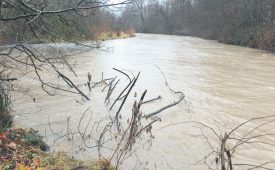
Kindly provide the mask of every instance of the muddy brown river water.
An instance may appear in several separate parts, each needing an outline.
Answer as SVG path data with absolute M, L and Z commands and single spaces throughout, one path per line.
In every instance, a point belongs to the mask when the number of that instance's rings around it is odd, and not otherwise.
M 134 38 L 111 40 L 103 43 L 105 48 L 110 47 L 109 52 L 94 50 L 72 56 L 72 60 L 79 78 L 75 80 L 78 84 L 85 83 L 87 72 L 93 70 L 96 79 L 100 79 L 102 71 L 106 77 L 117 74 L 112 68 L 118 68 L 130 71 L 134 73 L 141 71 L 141 77 L 137 84 L 135 91 L 141 93 L 148 88 L 148 99 L 160 95 L 164 97 L 162 100 L 145 107 L 145 112 L 153 111 L 161 106 L 172 103 L 175 99 L 165 85 L 164 79 L 160 71 L 155 65 L 162 69 L 170 85 L 174 89 L 183 91 L 186 96 L 186 101 L 158 115 L 163 120 L 153 126 L 154 139 L 150 148 L 140 147 L 132 158 L 127 159 L 121 169 L 208 169 L 208 167 L 202 160 L 212 151 L 205 138 L 199 135 L 203 131 L 215 149 L 219 147 L 219 139 L 205 128 L 201 131 L 199 125 L 178 122 L 197 121 L 212 127 L 221 135 L 243 122 L 254 117 L 266 116 L 275 114 L 275 55 L 264 51 L 243 47 L 222 44 L 215 41 L 204 40 L 200 38 L 162 35 L 138 34 Z M 89 95 L 92 101 L 84 102 L 77 96 L 69 94 L 61 94 L 53 97 L 47 95 L 41 90 L 39 82 L 32 79 L 23 77 L 20 81 L 24 82 L 31 89 L 33 96 L 24 96 L 17 98 L 14 104 L 17 126 L 37 128 L 52 148 L 52 151 L 62 150 L 82 158 L 94 158 L 93 150 L 82 153 L 77 152 L 77 147 L 79 150 L 78 139 L 68 142 L 63 140 L 53 141 L 57 138 L 53 133 L 65 132 L 67 127 L 67 120 L 69 116 L 72 128 L 76 126 L 83 112 L 91 105 L 94 120 L 106 113 L 106 109 L 103 103 L 105 97 L 100 92 L 92 91 Z M 243 145 L 236 150 L 232 159 L 234 164 L 252 164 L 256 165 L 275 160 L 275 146 L 255 142 Z M 258 121 L 250 123 L 245 127 L 238 129 L 235 135 L 241 136 L 261 123 Z M 266 125 L 260 130 L 255 131 L 255 133 L 274 133 L 275 122 Z M 275 134 L 258 139 L 267 143 L 275 144 Z M 210 167 L 216 169 L 215 154 L 207 160 Z M 122 111 L 124 115 L 130 114 L 131 106 L 127 106 Z M 237 165 L 235 169 L 247 169 L 248 167 Z M 266 164 L 268 168 L 275 169 L 275 164 Z M 229 142 L 229 146 L 233 146 L 235 142 Z M 36 103 L 33 102 L 32 97 L 36 97 Z M 84 103 L 79 104 L 76 100 Z

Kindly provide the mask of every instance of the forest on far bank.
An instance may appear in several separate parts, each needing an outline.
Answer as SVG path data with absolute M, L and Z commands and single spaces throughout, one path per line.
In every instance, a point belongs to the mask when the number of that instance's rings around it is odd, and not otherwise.
M 21 35 L 23 40 L 30 43 L 49 42 L 60 40 L 68 40 L 72 41 L 85 40 L 102 40 L 124 36 L 133 36 L 134 32 L 194 36 L 218 41 L 224 43 L 245 46 L 267 50 L 275 52 L 275 1 L 273 0 L 209 0 L 131 0 L 124 4 L 118 8 L 109 8 L 109 7 L 84 10 L 67 13 L 62 13 L 48 17 L 47 14 L 40 20 L 36 21 L 38 25 L 43 25 L 42 29 L 33 25 L 30 27 L 21 27 L 25 20 L 19 20 L 16 22 L 8 22 L 0 21 L 0 44 L 15 43 L 17 34 Z M 53 10 L 56 7 L 66 7 L 75 3 L 70 0 L 61 1 L 45 0 L 41 0 L 34 2 L 38 9 L 44 9 L 46 4 L 52 4 L 46 8 Z M 18 14 L 16 10 L 11 10 L 12 6 L 3 3 L 1 14 L 3 16 L 14 16 Z M 46 33 L 43 29 L 52 31 L 51 34 Z M 26 14 L 32 12 L 27 9 Z M 53 36 L 54 35 L 58 36 L 58 38 Z
M 275 52 L 275 0 L 135 0 L 134 3 L 128 5 L 123 12 L 122 17 L 125 25 L 132 27 L 138 32 L 150 33 L 184 35 L 201 37 L 207 39 L 217 40 L 223 43 L 246 46 L 267 50 Z

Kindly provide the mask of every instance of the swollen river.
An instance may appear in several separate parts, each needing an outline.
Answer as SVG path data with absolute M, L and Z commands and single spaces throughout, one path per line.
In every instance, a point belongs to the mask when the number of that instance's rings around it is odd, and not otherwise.
M 117 68 L 123 70 L 131 75 L 141 72 L 140 78 L 137 83 L 135 90 L 139 96 L 147 88 L 147 100 L 161 95 L 163 99 L 144 106 L 144 112 L 149 113 L 174 102 L 177 98 L 168 88 L 165 84 L 165 80 L 159 68 L 162 70 L 171 88 L 175 90 L 184 92 L 186 97 L 183 102 L 158 114 L 162 121 L 154 124 L 152 132 L 154 138 L 149 144 L 145 142 L 136 148 L 135 153 L 119 168 L 124 169 L 196 169 L 218 168 L 220 164 L 216 164 L 215 158 L 220 156 L 214 152 L 219 152 L 220 140 L 208 127 L 212 128 L 218 135 L 222 136 L 240 124 L 252 118 L 266 116 L 275 114 L 275 55 L 264 51 L 243 47 L 227 45 L 212 41 L 190 37 L 163 35 L 138 34 L 134 38 L 111 40 L 103 43 L 104 50 L 93 50 L 71 56 L 72 63 L 78 76 L 75 80 L 76 84 L 83 85 L 87 80 L 87 73 L 91 71 L 93 80 L 100 80 L 102 72 L 106 78 L 118 75 L 112 68 Z M 70 129 L 77 129 L 79 120 L 85 110 L 91 106 L 92 117 L 91 123 L 108 113 L 107 109 L 104 104 L 105 94 L 101 94 L 102 86 L 88 93 L 87 87 L 81 87 L 91 97 L 91 101 L 84 101 L 79 96 L 65 93 L 50 96 L 41 90 L 41 83 L 26 76 L 20 79 L 32 92 L 32 96 L 18 95 L 13 105 L 16 115 L 16 126 L 36 128 L 51 147 L 51 151 L 64 151 L 81 159 L 93 159 L 96 155 L 96 150 L 90 149 L 83 151 L 77 138 L 73 140 L 57 139 L 68 131 L 68 119 L 70 123 Z M 232 159 L 235 169 L 246 169 L 268 162 L 264 167 L 275 169 L 275 164 L 270 163 L 275 160 L 275 122 L 265 123 L 274 118 L 262 119 L 250 122 L 243 127 L 237 129 L 231 138 L 239 138 L 265 134 L 255 139 L 250 140 L 235 149 Z M 122 115 L 131 114 L 132 100 L 130 104 L 123 108 Z M 239 140 L 230 139 L 227 146 L 232 148 Z M 259 128 L 251 130 L 263 123 L 265 124 Z M 200 122 L 207 126 L 202 126 L 196 122 Z M 121 83 L 128 82 L 123 79 Z

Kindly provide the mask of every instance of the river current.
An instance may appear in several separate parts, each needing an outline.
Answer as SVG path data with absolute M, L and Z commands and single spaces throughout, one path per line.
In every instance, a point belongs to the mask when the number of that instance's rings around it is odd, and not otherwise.
M 176 98 L 167 87 L 163 76 L 159 68 L 162 70 L 171 88 L 184 92 L 186 96 L 185 101 L 172 108 L 158 114 L 162 121 L 154 124 L 152 132 L 154 136 L 151 147 L 142 147 L 138 148 L 135 155 L 125 161 L 121 169 L 207 169 L 204 159 L 212 150 L 206 139 L 207 138 L 216 151 L 219 147 L 220 140 L 206 128 L 195 124 L 181 122 L 196 121 L 212 127 L 218 134 L 222 136 L 238 125 L 252 118 L 271 115 L 275 114 L 275 55 L 264 51 L 243 47 L 222 44 L 214 41 L 191 37 L 164 35 L 138 34 L 133 38 L 111 40 L 103 42 L 104 50 L 93 50 L 71 56 L 72 63 L 78 76 L 75 80 L 76 84 L 84 84 L 87 78 L 87 73 L 93 71 L 93 80 L 99 80 L 103 71 L 105 77 L 111 77 L 117 74 L 112 68 L 118 68 L 130 73 L 137 74 L 140 70 L 141 74 L 135 89 L 139 95 L 146 89 L 148 90 L 147 99 L 161 95 L 164 98 L 144 107 L 145 112 L 153 111 L 165 105 L 172 103 Z M 95 120 L 104 113 L 108 113 L 104 103 L 104 96 L 99 90 L 90 92 L 91 101 L 85 102 L 78 96 L 64 93 L 54 96 L 49 96 L 42 90 L 39 82 L 26 76 L 20 79 L 32 91 L 32 96 L 18 95 L 13 105 L 16 115 L 16 122 L 17 126 L 34 128 L 39 130 L 54 151 L 62 150 L 82 158 L 93 157 L 92 150 L 87 153 L 78 153 L 76 147 L 78 140 L 68 142 L 63 140 L 56 141 L 57 136 L 52 134 L 62 131 L 66 132 L 69 117 L 72 130 L 78 126 L 78 122 L 84 111 L 90 106 Z M 266 162 L 275 161 L 275 150 L 273 145 L 259 144 L 259 141 L 275 144 L 275 134 L 259 138 L 255 141 L 244 145 L 237 149 L 232 159 L 233 164 L 252 164 L 256 165 Z M 242 137 L 249 131 L 270 118 L 252 122 L 237 130 L 234 137 Z M 274 123 L 269 123 L 252 133 L 257 134 L 274 133 Z M 207 161 L 210 167 L 216 168 L 215 153 Z M 127 116 L 131 110 L 132 104 L 123 108 L 122 113 Z M 275 164 L 267 164 L 266 167 L 275 169 Z M 242 165 L 236 165 L 236 169 L 247 169 Z M 228 141 L 229 146 L 234 146 L 234 142 Z

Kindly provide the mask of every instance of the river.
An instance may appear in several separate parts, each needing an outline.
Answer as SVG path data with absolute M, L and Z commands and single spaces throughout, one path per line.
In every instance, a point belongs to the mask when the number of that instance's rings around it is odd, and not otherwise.
M 138 34 L 133 38 L 110 40 L 103 43 L 105 49 L 109 48 L 108 51 L 100 50 L 94 50 L 72 56 L 76 72 L 79 76 L 76 80 L 79 84 L 85 83 L 87 72 L 93 70 L 96 79 L 100 79 L 102 71 L 106 77 L 117 74 L 112 68 L 128 70 L 136 74 L 141 70 L 141 77 L 138 82 L 135 90 L 139 93 L 148 88 L 148 99 L 161 95 L 163 99 L 154 103 L 144 110 L 149 112 L 173 102 L 175 98 L 167 88 L 163 77 L 156 65 L 163 71 L 171 88 L 183 91 L 186 96 L 185 101 L 174 107 L 163 112 L 158 115 L 162 120 L 154 125 L 152 146 L 148 149 L 140 148 L 134 156 L 125 162 L 122 169 L 207 169 L 207 165 L 200 161 L 212 150 L 203 136 L 197 124 L 174 124 L 179 122 L 192 121 L 201 122 L 214 128 L 221 135 L 245 121 L 255 117 L 271 115 L 275 113 L 275 55 L 264 51 L 244 47 L 221 44 L 215 41 L 205 40 L 199 38 L 167 35 Z M 25 82 L 31 90 L 34 95 L 18 97 L 13 105 L 16 115 L 16 126 L 37 128 L 52 148 L 52 151 L 63 150 L 73 154 L 77 153 L 70 148 L 78 141 L 71 142 L 59 141 L 54 143 L 54 136 L 51 131 L 57 132 L 61 129 L 66 130 L 68 117 L 71 117 L 72 126 L 76 126 L 77 122 L 87 107 L 92 106 L 93 115 L 102 115 L 106 110 L 103 104 L 103 96 L 90 93 L 91 101 L 81 105 L 76 100 L 81 100 L 77 96 L 69 94 L 61 94 L 53 97 L 47 95 L 41 90 L 39 82 L 23 76 L 20 81 Z M 259 164 L 270 161 L 274 161 L 275 155 L 274 146 L 250 143 L 238 148 L 232 159 L 233 163 Z M 259 122 L 251 122 L 245 127 L 237 130 L 236 135 L 242 135 L 250 129 L 257 126 Z M 217 150 L 220 141 L 203 127 L 207 136 Z M 267 124 L 262 131 L 256 131 L 259 133 L 263 131 L 274 132 L 275 125 Z M 266 142 L 275 144 L 275 136 L 260 138 Z M 212 167 L 216 168 L 214 156 L 207 162 Z M 128 114 L 130 106 L 124 109 L 124 114 Z M 275 168 L 275 164 L 269 164 L 266 166 Z M 243 169 L 243 166 L 236 166 L 236 169 Z M 82 156 L 87 158 L 87 153 Z M 36 103 L 32 102 L 35 97 Z M 93 155 L 90 150 L 89 155 Z

